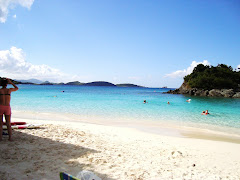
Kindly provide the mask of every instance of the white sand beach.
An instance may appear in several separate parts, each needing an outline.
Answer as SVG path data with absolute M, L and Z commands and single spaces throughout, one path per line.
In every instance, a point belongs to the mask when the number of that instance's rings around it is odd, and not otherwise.
M 240 143 L 235 143 L 222 141 L 212 138 L 197 139 L 197 135 L 190 138 L 167 136 L 143 132 L 135 129 L 122 127 L 107 126 L 77 122 L 52 121 L 40 120 L 18 119 L 16 118 L 11 121 L 25 121 L 29 123 L 40 123 L 44 125 L 39 129 L 34 129 L 14 130 L 13 133 L 14 142 L 9 142 L 6 135 L 0 143 L 0 180 L 11 179 L 38 179 L 55 180 L 59 179 L 59 172 L 63 171 L 76 176 L 79 171 L 86 170 L 93 171 L 96 175 L 103 179 L 119 180 L 138 179 L 215 179 L 240 179 Z

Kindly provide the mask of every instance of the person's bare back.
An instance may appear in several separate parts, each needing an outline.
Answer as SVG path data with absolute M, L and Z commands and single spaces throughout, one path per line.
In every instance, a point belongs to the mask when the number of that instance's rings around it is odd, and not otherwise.
M 9 89 L 5 88 L 6 89 L 0 89 L 0 105 L 2 105 L 9 106 L 10 104 L 11 97 L 10 94 L 11 96 L 11 91 Z
M 0 124 L 0 141 L 2 140 L 3 126 L 3 114 L 5 117 L 6 123 L 8 131 L 9 136 L 9 140 L 12 141 L 12 137 L 11 120 L 11 109 L 10 104 L 11 96 L 11 92 L 19 90 L 18 89 L 18 87 L 10 80 L 6 78 L 7 79 L 2 79 L 1 85 L 2 87 L 2 89 L 0 89 Z M 12 84 L 14 88 L 7 88 L 7 84 Z

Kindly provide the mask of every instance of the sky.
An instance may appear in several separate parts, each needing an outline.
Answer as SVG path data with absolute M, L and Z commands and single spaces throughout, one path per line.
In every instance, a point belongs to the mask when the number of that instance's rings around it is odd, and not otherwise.
M 61 82 L 78 81 L 82 82 L 107 81 L 115 84 L 122 83 L 130 83 L 150 87 L 166 87 L 178 88 L 183 82 L 183 77 L 188 74 L 200 63 L 211 65 L 226 64 L 235 68 L 240 67 L 240 0 L 211 0 L 207 1 L 195 0 L 78 0 L 0 0 L 0 76 L 15 79 L 36 79 L 53 82 Z

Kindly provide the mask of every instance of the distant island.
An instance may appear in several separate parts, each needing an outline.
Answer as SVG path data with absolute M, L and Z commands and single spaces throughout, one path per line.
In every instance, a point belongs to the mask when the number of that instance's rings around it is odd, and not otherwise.
M 37 79 L 30 79 L 28 80 L 17 80 L 17 81 L 22 83 L 26 83 L 39 84 L 44 82 Z
M 65 85 L 82 86 L 100 86 L 117 87 L 139 87 L 146 88 L 146 87 L 133 84 L 128 83 L 120 84 L 114 84 L 109 82 L 101 81 L 96 81 L 92 82 L 84 83 L 77 81 L 70 82 L 64 83 L 54 83 L 47 81 L 44 82 L 36 79 L 31 79 L 27 80 L 11 80 L 16 84 L 22 84 L 39 85 Z M 3 77 L 0 77 L 0 82 L 2 78 Z
M 173 90 L 168 91 L 167 93 L 176 94 L 185 94 L 197 96 L 202 96 L 223 97 L 227 97 L 240 98 L 240 71 L 236 69 L 237 70 L 233 70 L 233 68 L 224 64 L 220 64 L 216 67 L 212 66 L 205 66 L 202 64 L 200 64 L 196 67 L 195 67 L 192 73 L 184 77 L 184 81 L 180 88 Z
M 133 84 L 125 83 L 127 84 L 116 84 L 116 86 L 121 87 L 144 87 L 142 86 L 141 86 Z
M 100 81 L 94 81 L 96 82 L 85 83 L 84 86 L 117 86 L 113 84 L 108 82 Z
M 78 81 L 73 81 L 75 82 L 71 82 L 65 83 L 67 84 L 62 83 L 59 85 L 81 85 L 85 84 Z

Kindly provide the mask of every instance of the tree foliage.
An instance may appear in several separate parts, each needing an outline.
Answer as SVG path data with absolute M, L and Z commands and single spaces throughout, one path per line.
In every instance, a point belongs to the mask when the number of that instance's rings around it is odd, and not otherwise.
M 232 67 L 224 64 L 219 64 L 217 67 L 205 65 L 207 66 L 202 65 L 204 64 L 199 64 L 199 65 L 195 67 L 192 73 L 184 77 L 184 81 L 192 88 L 199 88 L 207 90 L 214 89 L 236 89 L 239 87 L 240 83 L 240 71 L 235 70 L 235 72 Z

